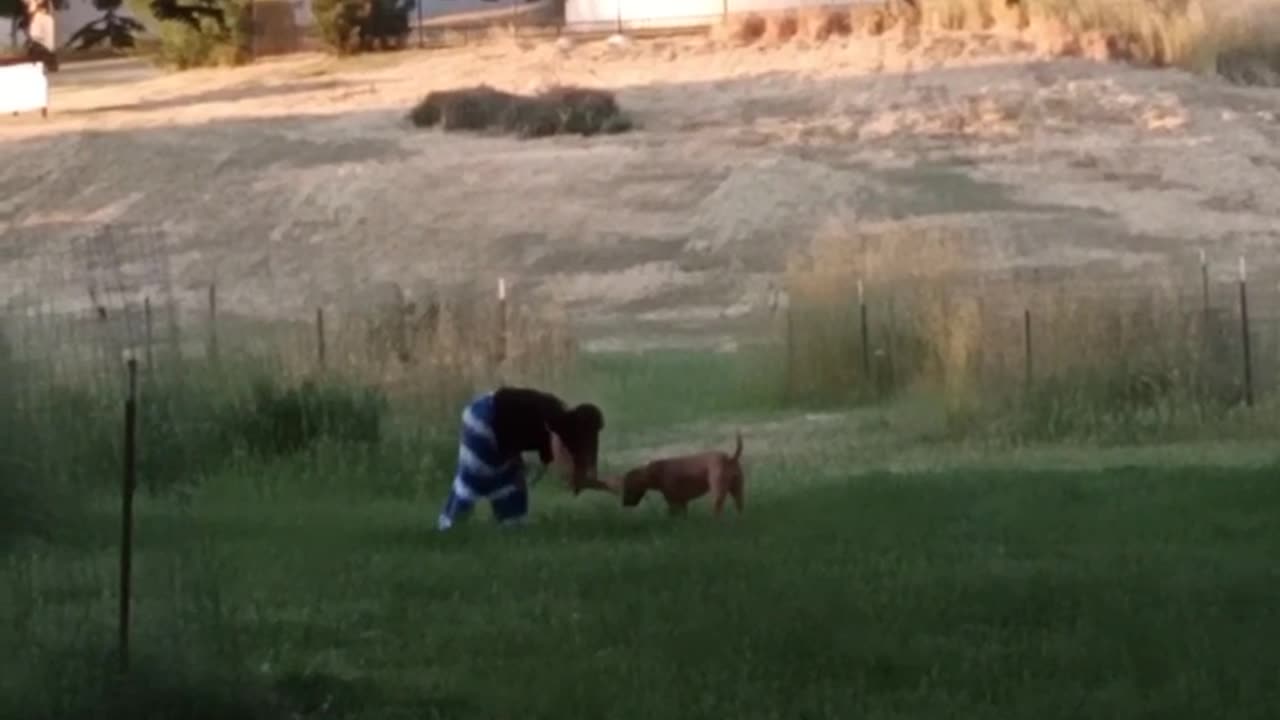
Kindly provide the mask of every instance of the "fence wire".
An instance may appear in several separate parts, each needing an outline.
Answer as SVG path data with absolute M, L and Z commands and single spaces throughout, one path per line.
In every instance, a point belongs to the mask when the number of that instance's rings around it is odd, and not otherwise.
M 380 295 L 357 289 L 310 305 L 297 300 L 295 282 L 246 279 L 256 297 L 244 307 L 222 301 L 249 292 L 233 277 L 184 277 L 165 231 L 120 225 L 101 227 L 61 247 L 18 245 L 28 250 L 10 260 L 23 271 L 5 290 L 0 336 L 0 424 L 24 428 L 20 465 L 42 477 L 114 482 L 121 448 L 117 422 L 125 387 L 125 357 L 137 358 L 142 377 L 140 473 L 144 487 L 162 487 L 212 467 L 232 453 L 229 433 L 249 444 L 302 442 L 267 427 L 302 412 L 298 433 L 308 433 L 308 402 L 333 415 L 334 432 L 361 442 L 377 435 L 381 416 L 360 388 L 374 388 L 387 401 L 410 409 L 452 444 L 457 409 L 466 395 L 494 381 L 561 382 L 573 365 L 575 346 L 568 316 L 528 294 L 519 277 L 504 278 L 502 299 L 491 277 L 456 288 L 391 288 Z M 1048 432 L 1077 419 L 1061 407 L 1089 402 L 1200 419 L 1206 408 L 1280 405 L 1280 276 L 1272 265 L 1252 269 L 1244 286 L 1248 321 L 1233 263 L 1213 263 L 1205 270 L 1194 259 L 1149 270 L 1044 267 L 863 279 L 838 276 L 825 304 L 811 301 L 798 286 L 782 312 L 759 306 L 762 320 L 772 312 L 788 319 L 772 338 L 787 351 L 782 378 L 789 391 L 854 395 L 902 391 L 924 383 L 959 417 L 972 405 L 1039 396 Z M 411 457 L 398 477 L 430 479 L 443 474 L 414 471 Z M 325 395 L 330 380 L 353 390 Z M 275 306 L 271 317 L 243 310 Z M 66 432 L 85 435 L 69 444 Z M 228 406 L 250 409 L 228 415 Z

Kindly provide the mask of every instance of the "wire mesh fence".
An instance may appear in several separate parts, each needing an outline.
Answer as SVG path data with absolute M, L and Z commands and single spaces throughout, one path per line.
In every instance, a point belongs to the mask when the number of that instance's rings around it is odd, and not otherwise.
M 547 386 L 572 381 L 577 349 L 568 314 L 532 292 L 525 278 L 476 276 L 474 283 L 361 293 L 358 268 L 350 288 L 300 293 L 297 279 L 209 270 L 218 264 L 196 264 L 163 227 L 101 225 L 61 245 L 16 241 L 5 258 L 10 281 L 0 291 L 0 461 L 13 476 L 110 488 L 119 482 L 127 360 L 139 367 L 137 471 L 140 487 L 157 491 L 204 475 L 246 453 L 270 456 L 328 443 L 378 448 L 377 453 L 337 452 L 307 482 L 342 487 L 351 462 L 382 463 L 370 476 L 389 493 L 430 493 L 454 458 L 457 412 L 468 395 L 502 381 Z M 820 257 L 815 269 L 788 271 L 789 302 L 778 306 L 766 351 L 783 357 L 758 379 L 781 388 L 777 406 L 889 402 L 909 394 L 927 399 L 959 433 L 992 426 L 1013 440 L 1050 441 L 1079 436 L 1127 441 L 1169 439 L 1180 433 L 1247 433 L 1267 427 L 1280 403 L 1280 271 L 1263 256 L 1241 271 L 1238 257 L 1175 256 L 1143 266 L 994 266 L 976 261 L 959 270 L 934 238 L 924 258 L 909 253 L 908 271 L 872 272 L 893 263 L 849 265 Z M 912 238 L 903 237 L 877 251 L 888 253 Z M 967 235 L 954 244 L 971 249 Z
M 1110 425 L 1148 424 L 1151 431 L 1204 424 L 1242 407 L 1276 407 L 1280 386 L 1280 276 L 1270 264 L 1245 273 L 1222 273 L 1221 264 L 1191 260 L 1146 271 L 1087 268 L 1026 268 L 1005 272 L 950 273 L 873 282 L 850 275 L 823 281 L 801 275 L 791 279 L 792 302 L 782 318 L 788 394 L 798 398 L 831 397 L 879 398 L 923 386 L 937 392 L 948 414 L 963 423 L 993 408 L 1028 409 L 1046 414 L 1040 435 L 1071 434 L 1068 424 L 1093 426 L 1077 428 L 1083 434 L 1102 432 Z
M 137 366 L 139 378 L 138 426 L 140 486 L 155 490 L 181 485 L 244 454 L 272 456 L 327 442 L 365 446 L 379 442 L 379 459 L 357 453 L 342 454 L 343 462 L 386 462 L 401 448 L 406 466 L 382 474 L 389 492 L 416 492 L 449 471 L 424 472 L 423 463 L 449 464 L 458 408 L 471 393 L 499 382 L 553 383 L 572 366 L 576 351 L 563 317 L 553 308 L 538 306 L 497 286 L 410 296 L 398 290 L 373 303 L 328 294 L 330 301 L 308 305 L 290 297 L 287 284 L 273 297 L 255 297 L 249 307 L 278 304 L 275 313 L 255 316 L 237 301 L 248 291 L 263 294 L 261 283 L 239 282 L 235 275 L 184 278 L 161 230 L 109 225 L 60 248 L 45 245 L 14 261 L 23 268 L 5 288 L 0 328 L 0 462 L 17 482 L 111 486 L 118 482 L 122 440 L 119 424 L 131 362 Z M 388 445 L 388 424 L 399 407 L 409 422 Z M 441 457 L 423 457 L 424 448 L 437 448 Z

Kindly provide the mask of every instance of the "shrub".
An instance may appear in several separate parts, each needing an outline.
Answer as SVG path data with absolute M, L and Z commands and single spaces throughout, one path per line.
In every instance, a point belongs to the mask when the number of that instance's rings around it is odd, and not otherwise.
M 170 2 L 133 3 L 133 9 L 156 20 L 158 43 L 153 57 L 159 65 L 181 70 L 199 67 L 239 65 L 251 60 L 252 22 L 250 0 L 204 0 L 183 6 Z
M 431 127 L 439 125 L 446 130 L 483 130 L 499 125 L 512 111 L 513 106 L 519 101 L 519 96 L 494 89 L 486 85 L 481 85 L 472 88 L 430 92 L 410 113 L 410 119 L 416 127 Z
M 849 36 L 853 30 L 851 12 L 828 8 L 821 8 L 809 11 L 806 24 L 810 36 L 813 40 L 821 42 L 833 37 L 840 37 Z
M 224 413 L 224 429 L 236 444 L 259 456 L 275 456 L 296 453 L 323 438 L 343 442 L 374 444 L 380 440 L 381 418 L 388 408 L 385 400 L 378 392 L 351 388 L 337 384 L 318 384 L 309 380 L 296 387 L 280 387 L 267 379 L 253 383 L 250 401 L 247 406 L 231 406 Z
M 407 0 L 315 0 L 312 9 L 324 43 L 338 54 L 347 54 L 356 50 L 366 51 L 372 49 L 375 43 L 383 49 L 403 47 L 410 31 L 409 16 L 415 5 Z
M 573 87 L 555 87 L 532 97 L 516 95 L 482 85 L 471 88 L 431 92 L 409 112 L 409 121 L 417 127 L 440 127 L 447 131 L 481 131 L 492 130 L 509 133 L 525 138 L 543 137 L 560 134 L 574 134 L 589 136 L 601 133 L 620 133 L 632 129 L 633 125 L 628 117 L 621 111 L 613 94 L 602 90 Z
M 327 46 L 340 54 L 344 54 L 351 49 L 353 36 L 357 29 L 359 21 L 359 3 L 352 0 L 313 0 L 312 11 L 322 39 Z

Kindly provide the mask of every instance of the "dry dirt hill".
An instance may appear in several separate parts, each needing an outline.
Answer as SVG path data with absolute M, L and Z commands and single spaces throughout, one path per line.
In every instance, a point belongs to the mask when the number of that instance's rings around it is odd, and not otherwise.
M 153 293 L 170 281 L 187 308 L 199 308 L 208 281 L 218 278 L 220 308 L 247 315 L 306 318 L 315 304 L 353 304 L 395 282 L 411 294 L 468 283 L 488 289 L 503 275 L 517 294 L 565 303 L 583 335 L 602 344 L 732 336 L 759 318 L 788 259 L 821 241 L 959 242 L 967 263 L 987 268 L 1095 265 L 1141 272 L 1189 261 L 1204 246 L 1232 273 L 1236 253 L 1247 252 L 1260 263 L 1274 253 L 1280 220 L 1280 94 L 1189 75 L 1080 60 L 1047 60 L 1016 38 L 941 35 L 904 49 L 901 37 L 726 49 L 703 39 L 637 42 L 623 48 L 502 42 L 460 50 L 371 57 L 340 63 L 315 55 L 265 62 L 244 69 L 162 76 L 130 64 L 69 71 L 55 78 L 53 117 L 0 120 L 0 303 L 83 308 L 91 275 L 133 294 Z M 620 137 L 526 141 L 411 130 L 403 118 L 408 107 L 428 90 L 480 82 L 523 92 L 562 82 L 614 89 L 642 129 Z

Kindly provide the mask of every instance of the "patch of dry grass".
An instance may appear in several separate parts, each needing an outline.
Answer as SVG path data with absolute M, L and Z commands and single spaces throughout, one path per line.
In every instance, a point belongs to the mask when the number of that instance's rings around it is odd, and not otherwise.
M 577 348 L 564 310 L 543 300 L 536 303 L 508 301 L 503 305 L 491 296 L 483 297 L 476 291 L 435 292 L 413 298 L 397 287 L 392 293 L 351 313 L 327 316 L 325 373 L 362 385 L 380 388 L 393 397 L 406 398 L 415 403 L 442 402 L 446 414 L 476 388 L 484 387 L 496 381 L 550 383 L 562 377 L 577 363 Z M 285 377 L 307 377 L 318 369 L 315 325 L 295 325 L 267 345 Z
M 1204 307 L 1197 282 L 1173 270 L 1121 277 L 1050 268 L 993 273 L 971 252 L 979 237 L 943 228 L 886 229 L 835 220 L 816 236 L 806 255 L 794 257 L 786 276 L 790 306 L 783 329 L 792 399 L 872 399 L 905 392 L 932 397 L 948 428 L 959 434 L 992 432 L 1001 439 L 1050 440 L 1071 437 L 1099 440 L 1141 440 L 1224 428 L 1223 420 L 1243 402 L 1238 317 L 1234 305 Z M 865 340 L 861 306 L 866 305 Z
M 921 22 L 927 30 L 1014 30 L 1025 34 L 1043 54 L 1055 56 L 1082 56 L 1100 60 L 1129 61 L 1161 67 L 1176 67 L 1203 72 L 1216 71 L 1234 81 L 1255 84 L 1275 84 L 1280 73 L 1280 3 L 1264 0 L 1252 3 L 1213 4 L 1198 0 L 922 0 Z
M 723 42 L 740 45 L 785 43 L 795 41 L 823 42 L 836 37 L 879 36 L 895 28 L 933 32 L 1011 32 L 1030 42 L 1040 54 L 1056 57 L 1080 56 L 1102 61 L 1123 61 L 1221 74 L 1233 81 L 1250 84 L 1280 84 L 1280 2 L 1258 0 L 1252 5 L 1225 6 L 1194 0 L 886 0 L 882 3 L 731 15 L 715 35 Z
M 861 35 L 879 36 L 898 23 L 903 16 L 888 5 L 884 7 L 863 4 L 852 7 L 813 7 L 773 12 L 755 12 L 730 14 L 719 27 L 713 29 L 713 36 L 722 43 L 733 45 L 750 45 L 758 43 L 782 43 L 798 40 L 820 43 L 832 39 Z

